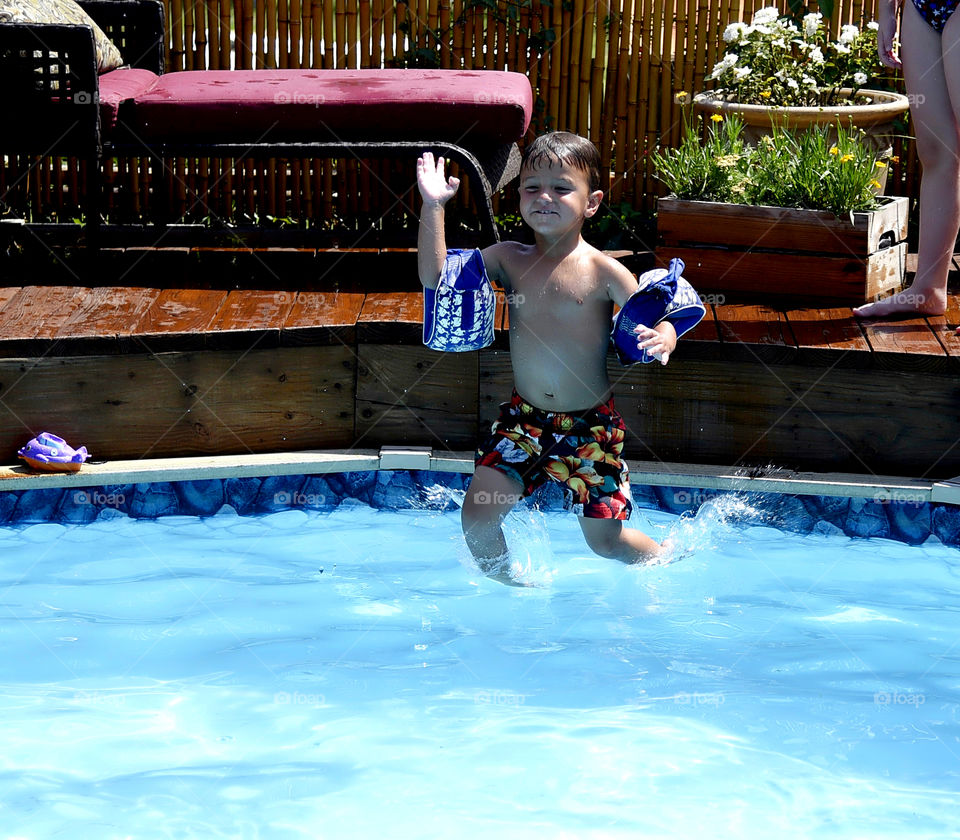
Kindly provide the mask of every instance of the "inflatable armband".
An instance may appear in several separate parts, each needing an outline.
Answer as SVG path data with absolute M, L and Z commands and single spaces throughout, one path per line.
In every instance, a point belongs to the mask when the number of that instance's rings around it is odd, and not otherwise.
M 425 345 L 435 350 L 451 352 L 463 352 L 481 349 L 493 343 L 496 305 L 494 289 L 487 275 L 480 249 L 467 250 L 448 250 L 437 288 L 424 288 L 424 301 L 423 340 Z
M 671 259 L 668 269 L 658 268 L 644 273 L 639 279 L 639 287 L 614 317 L 611 337 L 620 362 L 625 365 L 653 362 L 654 357 L 638 347 L 638 339 L 634 329 L 638 325 L 654 327 L 663 320 L 668 320 L 674 325 L 678 338 L 696 326 L 706 313 L 698 294 L 681 275 L 685 265 L 681 259 Z

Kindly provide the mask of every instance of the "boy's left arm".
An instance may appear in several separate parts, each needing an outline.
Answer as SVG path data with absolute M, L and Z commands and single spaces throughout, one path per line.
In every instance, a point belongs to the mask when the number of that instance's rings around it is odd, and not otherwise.
M 666 365 L 677 344 L 677 333 L 672 323 L 665 318 L 653 328 L 638 324 L 634 331 L 637 335 L 638 348 L 659 360 L 662 365 Z M 622 308 L 626 301 L 639 289 L 636 277 L 620 263 L 611 259 L 611 276 L 608 282 L 608 291 L 611 298 L 616 305 Z

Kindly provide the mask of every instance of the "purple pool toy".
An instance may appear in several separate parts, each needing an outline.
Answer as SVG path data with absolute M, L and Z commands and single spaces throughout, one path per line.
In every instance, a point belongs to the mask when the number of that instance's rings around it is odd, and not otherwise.
M 33 468 L 39 470 L 59 472 L 63 471 L 70 472 L 79 470 L 81 466 L 89 457 L 86 448 L 82 446 L 76 451 L 61 438 L 48 432 L 44 432 L 30 441 L 18 451 L 18 456 Z

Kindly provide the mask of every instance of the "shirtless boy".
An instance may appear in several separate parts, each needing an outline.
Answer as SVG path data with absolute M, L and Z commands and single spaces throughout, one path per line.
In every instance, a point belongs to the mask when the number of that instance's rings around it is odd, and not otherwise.
M 589 140 L 562 131 L 538 137 L 527 149 L 520 173 L 520 213 L 535 235 L 535 245 L 503 242 L 485 248 L 481 254 L 489 278 L 507 291 L 514 390 L 510 403 L 504 403 L 491 435 L 478 449 L 475 472 L 462 508 L 462 524 L 467 545 L 484 571 L 501 571 L 509 553 L 500 524 L 515 504 L 545 481 L 557 481 L 572 495 L 586 542 L 595 553 L 630 563 L 653 559 L 663 547 L 639 530 L 623 527 L 632 507 L 626 463 L 621 458 L 625 427 L 614 406 L 606 365 L 614 303 L 622 306 L 639 285 L 629 270 L 584 241 L 580 233 L 584 222 L 600 209 L 599 153 Z M 426 152 L 417 163 L 418 184 L 423 200 L 418 239 L 419 276 L 425 288 L 436 289 L 445 260 L 444 206 L 456 193 L 460 180 L 444 175 L 444 160 Z M 654 328 L 636 327 L 638 346 L 666 365 L 678 339 L 674 325 L 664 319 Z

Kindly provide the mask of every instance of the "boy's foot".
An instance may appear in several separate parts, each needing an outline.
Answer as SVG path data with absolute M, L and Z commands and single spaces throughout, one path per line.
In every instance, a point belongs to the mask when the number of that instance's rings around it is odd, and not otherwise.
M 912 287 L 884 299 L 854 308 L 853 312 L 857 317 L 874 319 L 895 316 L 909 316 L 942 315 L 946 310 L 946 296 L 944 292 L 938 291 L 927 293 L 913 292 Z

